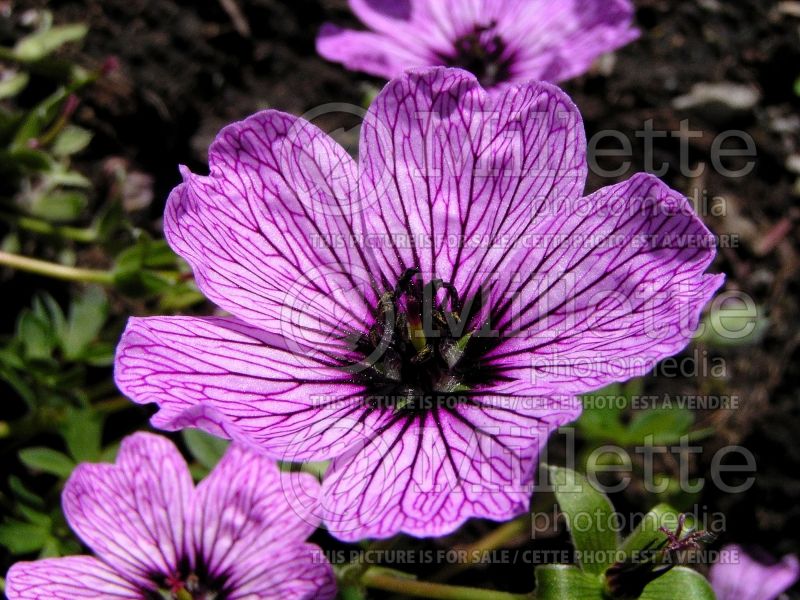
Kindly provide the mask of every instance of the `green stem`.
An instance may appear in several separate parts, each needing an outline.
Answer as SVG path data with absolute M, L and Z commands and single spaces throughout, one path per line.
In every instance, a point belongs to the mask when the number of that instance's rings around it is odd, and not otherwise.
M 517 594 L 485 589 L 430 583 L 396 576 L 381 569 L 372 567 L 361 576 L 360 582 L 363 586 L 416 597 L 444 600 L 531 600 L 535 597 L 531 594 Z
M 109 285 L 113 283 L 113 274 L 108 271 L 85 269 L 67 266 L 0 251 L 0 265 L 32 273 L 69 281 L 104 284 Z
M 476 563 L 481 564 L 482 556 L 495 550 L 505 547 L 522 535 L 530 532 L 531 522 L 530 515 L 526 515 L 512 521 L 505 523 L 482 538 L 470 544 L 457 548 L 465 551 L 466 561 L 453 564 L 439 572 L 433 579 L 437 581 L 444 581 L 463 571 L 468 569 Z
M 1 217 L 28 231 L 44 235 L 54 235 L 79 242 L 84 243 L 92 243 L 97 241 L 98 233 L 94 227 L 83 228 L 55 225 L 47 221 L 33 217 L 23 216 L 18 216 L 5 213 L 0 213 Z
M 136 405 L 125 397 L 120 396 L 100 401 L 93 404 L 92 407 L 96 412 L 103 414 L 109 414 L 135 407 Z
M 529 514 L 509 522 L 502 525 L 484 537 L 471 544 L 466 547 L 468 557 L 492 551 L 503 547 L 516 538 L 530 531 L 531 523 Z

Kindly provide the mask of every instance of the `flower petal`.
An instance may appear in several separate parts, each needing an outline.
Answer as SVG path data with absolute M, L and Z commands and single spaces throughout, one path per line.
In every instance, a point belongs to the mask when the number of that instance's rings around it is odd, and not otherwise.
M 526 3 L 520 10 L 500 16 L 499 31 L 504 31 L 515 51 L 515 58 L 512 64 L 512 80 L 542 79 L 549 81 L 562 81 L 586 72 L 600 55 L 617 49 L 638 38 L 639 33 L 633 25 L 635 8 L 628 0 L 567 0 L 556 3 L 540 0 Z
M 138 588 L 124 579 L 108 565 L 93 557 L 87 556 L 73 556 L 69 557 L 44 559 L 33 562 L 19 562 L 12 565 L 6 577 L 5 592 L 9 600 L 70 600 L 85 599 L 89 600 L 140 599 L 143 595 Z
M 528 384 L 528 393 L 553 391 L 581 393 L 647 373 L 660 360 L 681 351 L 689 342 L 698 325 L 701 310 L 724 281 L 724 276 L 703 274 L 715 256 L 715 240 L 685 198 L 651 175 L 640 174 L 621 184 L 606 187 L 576 203 L 562 203 L 541 216 L 528 234 L 531 244 L 517 255 L 509 272 L 524 275 L 521 281 L 508 278 L 505 289 L 495 289 L 493 325 L 502 341 L 487 359 L 504 375 Z
M 453 16 L 457 17 L 461 14 L 463 5 L 474 4 L 476 0 L 452 0 L 433 2 L 426 0 L 349 0 L 349 4 L 353 12 L 365 25 L 389 38 L 404 42 L 408 46 L 420 48 L 420 52 L 429 53 L 432 48 L 447 48 L 451 39 Z M 446 4 L 455 4 L 455 6 L 443 6 Z M 456 9 L 445 12 L 447 8 Z M 437 64 L 430 62 L 426 64 Z
M 709 578 L 718 600 L 774 600 L 793 585 L 800 579 L 800 562 L 796 555 L 786 555 L 779 562 L 766 556 L 764 562 L 759 562 L 738 545 L 729 545 L 720 550 L 720 560 L 710 568 Z
M 310 544 L 280 543 L 271 546 L 263 553 L 237 565 L 229 581 L 232 591 L 228 597 L 231 600 L 255 600 L 266 597 L 290 600 L 332 600 L 336 595 L 336 582 L 333 570 L 319 547 Z
M 137 433 L 124 439 L 115 465 L 83 463 L 77 467 L 65 486 L 62 498 L 63 510 L 71 527 L 97 555 L 131 580 L 147 586 L 154 576 L 162 576 L 174 573 L 181 559 L 190 557 L 186 544 L 185 513 L 193 492 L 193 484 L 185 461 L 172 443 L 164 437 L 146 433 Z
M 247 322 L 306 346 L 347 346 L 346 336 L 365 322 L 364 317 L 375 305 L 372 283 L 356 245 L 346 242 L 359 236 L 353 220 L 359 209 L 354 161 L 343 149 L 315 126 L 296 117 L 268 109 L 223 129 L 209 150 L 210 176 L 197 176 L 182 168 L 184 180 L 169 196 L 165 216 L 164 232 L 172 248 L 192 265 L 199 288 L 217 305 Z
M 350 6 L 359 19 L 377 33 L 372 38 L 330 38 L 319 52 L 330 59 L 342 62 L 349 68 L 387 77 L 398 75 L 405 67 L 447 65 L 447 57 L 455 56 L 457 39 L 489 26 L 506 47 L 503 56 L 509 67 L 508 80 L 522 82 L 535 80 L 560 81 L 586 72 L 601 54 L 612 51 L 637 38 L 639 33 L 633 26 L 635 9 L 629 0 L 565 0 L 556 4 L 545 0 L 448 0 L 428 1 L 350 0 Z M 383 44 L 392 47 L 403 47 L 403 52 L 390 52 L 392 69 L 388 69 L 385 55 L 379 59 L 375 47 Z M 336 48 L 333 41 L 338 39 L 347 44 L 347 48 Z M 366 50 L 359 53 L 357 45 L 362 39 Z
M 364 72 L 380 77 L 391 78 L 403 72 L 406 68 L 426 65 L 430 61 L 423 55 L 415 52 L 420 46 L 405 44 L 391 37 L 375 33 L 349 30 L 326 24 L 321 29 L 316 42 L 317 52 L 327 60 L 340 63 L 347 69 Z
M 362 128 L 360 171 L 360 184 L 367 212 L 365 220 L 370 242 L 386 286 L 393 286 L 406 268 L 419 267 L 424 277 L 440 278 L 453 284 L 463 298 L 477 293 L 478 287 L 505 267 L 513 254 L 513 240 L 531 228 L 539 209 L 547 203 L 556 203 L 579 197 L 586 178 L 585 141 L 580 115 L 568 97 L 555 87 L 541 82 L 509 87 L 490 97 L 467 71 L 437 68 L 410 72 L 390 82 L 373 102 Z
M 362 387 L 349 382 L 350 375 L 334 364 L 312 355 L 278 348 L 269 336 L 257 329 L 231 318 L 152 317 L 143 319 L 131 319 L 118 347 L 115 374 L 117 384 L 124 393 L 138 403 L 156 402 L 162 410 L 152 418 L 154 426 L 170 430 L 188 426 L 200 427 L 215 435 L 223 435 L 261 448 L 275 458 L 286 460 L 321 460 L 334 456 L 350 443 L 370 433 L 384 417 L 378 412 L 365 413 Z
M 579 411 L 573 399 L 559 404 L 539 398 L 515 398 L 512 403 L 505 399 L 474 397 L 448 408 L 440 408 L 420 417 L 398 418 L 393 426 L 349 454 L 334 459 L 323 483 L 322 500 L 323 518 L 330 532 L 340 540 L 351 541 L 367 538 L 386 538 L 401 532 L 418 536 L 438 536 L 450 533 L 471 517 L 507 520 L 528 510 L 536 458 L 552 430 L 576 417 Z
M 281 473 L 274 461 L 256 451 L 237 444 L 232 444 L 220 462 L 198 486 L 193 511 L 193 547 L 209 572 L 215 577 L 234 572 L 237 564 L 251 560 L 267 564 L 271 558 L 269 546 L 278 542 L 285 544 L 304 542 L 319 525 L 317 505 L 320 485 L 312 475 L 299 473 Z
M 395 32 L 399 29 L 404 30 L 411 27 L 413 20 L 413 12 L 421 3 L 417 0 L 349 0 L 350 7 L 355 15 L 366 25 L 377 31 L 388 33 Z

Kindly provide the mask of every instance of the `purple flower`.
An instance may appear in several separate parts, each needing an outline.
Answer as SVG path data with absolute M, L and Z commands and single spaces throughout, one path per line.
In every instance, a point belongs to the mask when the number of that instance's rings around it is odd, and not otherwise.
M 328 60 L 342 63 L 346 68 L 388 78 L 396 77 L 409 67 L 438 66 L 459 67 L 471 71 L 486 89 L 505 83 L 529 80 L 562 81 L 586 72 L 598 56 L 627 44 L 639 36 L 632 24 L 634 9 L 629 0 L 561 0 L 554 2 L 543 0 L 350 0 L 351 9 L 371 31 L 345 30 L 330 24 L 324 25 L 317 40 L 317 51 Z
M 313 503 L 318 491 L 318 483 L 311 475 L 281 474 L 273 461 L 233 444 L 218 465 L 196 488 L 193 484 L 187 465 L 173 444 L 165 438 L 140 432 L 123 440 L 116 464 L 80 464 L 67 482 L 61 499 L 69 525 L 98 556 L 76 556 L 15 563 L 7 574 L 6 593 L 9 599 L 72 600 L 83 598 L 154 600 L 209 600 L 213 598 L 252 600 L 269 597 L 304 599 L 334 598 L 336 592 L 332 569 L 318 548 L 304 541 L 316 528 Z
M 800 563 L 796 555 L 788 555 L 777 561 L 760 551 L 755 551 L 751 554 L 738 545 L 728 545 L 721 550 L 719 560 L 711 568 L 709 578 L 718 600 L 774 600 L 798 581 L 800 577 Z
M 131 319 L 116 354 L 116 378 L 121 390 L 138 403 L 158 403 L 154 426 L 170 430 L 191 426 L 259 446 L 272 456 L 293 461 L 332 460 L 322 485 L 321 513 L 330 531 L 343 540 L 390 536 L 400 531 L 419 536 L 445 535 L 471 516 L 503 520 L 527 511 L 538 456 L 551 431 L 579 416 L 580 404 L 574 395 L 646 373 L 657 361 L 682 349 L 695 331 L 701 309 L 724 279 L 704 273 L 714 256 L 714 239 L 682 196 L 647 174 L 581 198 L 587 173 L 583 126 L 578 111 L 564 93 L 547 83 L 526 83 L 489 96 L 471 74 L 459 69 L 434 68 L 410 72 L 389 83 L 372 104 L 362 126 L 358 164 L 326 134 L 302 119 L 268 110 L 225 128 L 210 148 L 210 176 L 195 175 L 184 169 L 184 182 L 172 191 L 165 214 L 165 233 L 172 247 L 192 265 L 199 286 L 229 317 L 161 317 Z

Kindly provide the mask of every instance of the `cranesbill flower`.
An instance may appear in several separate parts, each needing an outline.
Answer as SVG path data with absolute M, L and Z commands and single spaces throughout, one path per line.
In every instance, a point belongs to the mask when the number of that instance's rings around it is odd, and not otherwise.
M 305 600 L 335 597 L 335 584 L 332 570 L 319 548 L 304 541 L 316 527 L 313 504 L 319 483 L 309 475 L 281 474 L 272 460 L 233 444 L 216 468 L 195 488 L 186 464 L 172 442 L 160 436 L 138 432 L 123 441 L 116 464 L 80 464 L 67 482 L 61 499 L 68 523 L 97 556 L 75 556 L 16 563 L 7 574 L 6 593 L 9 599 L 62 600 L 91 599 L 171 600 L 259 600 L 270 598 Z
M 738 545 L 730 545 L 723 548 L 720 553 L 720 560 L 713 565 L 710 571 L 709 578 L 718 600 L 774 600 L 796 583 L 800 577 L 800 563 L 796 555 L 786 555 L 779 562 L 761 551 L 750 553 Z
M 627 44 L 639 36 L 632 24 L 634 9 L 629 0 L 409 0 L 350 0 L 351 9 L 370 30 L 366 31 L 346 30 L 330 24 L 323 25 L 317 40 L 318 53 L 329 60 L 341 63 L 349 69 L 387 78 L 398 77 L 406 68 L 428 66 L 459 67 L 471 71 L 486 89 L 505 83 L 527 80 L 562 81 L 586 72 L 598 56 Z
M 192 265 L 199 287 L 231 316 L 132 318 L 117 350 L 116 378 L 121 390 L 135 401 L 160 405 L 151 423 L 165 430 L 191 426 L 252 444 L 285 461 L 332 460 L 322 484 L 321 513 L 328 528 L 342 540 L 389 536 L 400 531 L 424 537 L 449 533 L 470 516 L 504 520 L 527 511 L 537 457 L 551 432 L 580 414 L 576 394 L 647 372 L 659 359 L 682 350 L 695 330 L 701 309 L 723 280 L 721 275 L 703 275 L 714 256 L 714 239 L 683 197 L 646 174 L 582 197 L 587 171 L 583 126 L 577 109 L 558 87 L 530 82 L 487 95 L 473 75 L 459 69 L 434 68 L 410 72 L 389 83 L 370 108 L 362 126 L 358 164 L 325 133 L 304 120 L 271 109 L 224 128 L 209 150 L 210 176 L 183 171 L 184 181 L 169 195 L 164 229 L 170 245 Z

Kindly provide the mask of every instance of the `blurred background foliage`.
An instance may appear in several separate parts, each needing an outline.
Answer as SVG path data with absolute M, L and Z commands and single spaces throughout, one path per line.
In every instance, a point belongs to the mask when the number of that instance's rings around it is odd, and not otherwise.
M 149 176 L 127 170 L 124 160 L 109 158 L 103 166 L 106 176 L 103 188 L 94 184 L 80 166 L 80 155 L 92 142 L 93 132 L 72 122 L 85 90 L 117 67 L 112 56 L 94 70 L 62 58 L 64 46 L 79 43 L 89 33 L 85 24 L 54 24 L 52 12 L 41 10 L 27 12 L 23 23 L 29 30 L 11 46 L 0 47 L 0 214 L 3 224 L 0 248 L 3 264 L 42 276 L 74 283 L 54 297 L 46 280 L 17 314 L 11 334 L 0 335 L 0 377 L 4 383 L 0 444 L 4 464 L 18 462 L 19 468 L 4 469 L 6 479 L 0 493 L 3 517 L 0 523 L 0 543 L 11 556 L 57 556 L 81 551 L 61 514 L 59 496 L 61 486 L 78 462 L 113 461 L 121 435 L 146 425 L 144 413 L 117 422 L 110 435 L 103 435 L 107 420 L 132 407 L 115 389 L 111 375 L 115 345 L 131 307 L 143 304 L 164 313 L 184 309 L 202 302 L 186 267 L 164 243 L 136 225 L 131 215 L 151 201 Z M 219 457 L 219 442 L 193 431 L 187 434 L 187 448 L 198 455 L 198 477 Z M 4 295 L 15 294 L 14 282 L 3 282 Z M 94 268 L 76 267 L 77 262 L 93 264 Z

